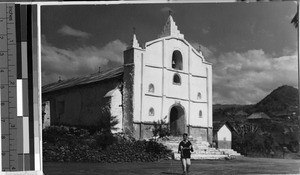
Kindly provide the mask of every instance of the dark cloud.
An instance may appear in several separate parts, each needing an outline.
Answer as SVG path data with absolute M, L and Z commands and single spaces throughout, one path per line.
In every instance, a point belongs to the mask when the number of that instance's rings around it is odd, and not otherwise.
M 123 51 L 126 49 L 127 45 L 119 40 L 115 40 L 107 43 L 104 47 L 100 48 L 93 46 L 87 46 L 81 47 L 74 49 L 63 49 L 53 46 L 46 41 L 45 37 L 43 37 L 42 42 L 42 73 L 43 85 L 55 81 L 57 81 L 59 77 L 66 79 L 79 76 L 89 74 L 98 71 L 99 66 L 103 70 L 108 69 L 109 63 L 111 62 L 115 63 L 114 66 L 118 66 L 123 64 Z

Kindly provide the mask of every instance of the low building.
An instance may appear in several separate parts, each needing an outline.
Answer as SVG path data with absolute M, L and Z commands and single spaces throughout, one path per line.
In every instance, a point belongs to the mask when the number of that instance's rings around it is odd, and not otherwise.
M 248 118 L 247 116 L 247 120 L 270 120 L 271 119 L 268 115 L 263 112 L 257 112 L 259 113 L 255 113 L 251 114 Z
M 231 149 L 232 147 L 232 127 L 229 122 L 214 122 L 213 127 L 213 140 L 216 144 L 216 147 L 219 149 Z

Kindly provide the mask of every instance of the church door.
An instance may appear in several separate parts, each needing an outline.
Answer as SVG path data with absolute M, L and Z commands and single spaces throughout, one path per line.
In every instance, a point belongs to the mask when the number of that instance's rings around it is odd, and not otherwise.
M 180 106 L 173 106 L 170 111 L 170 129 L 171 135 L 182 135 L 185 131 L 185 118 L 184 109 Z

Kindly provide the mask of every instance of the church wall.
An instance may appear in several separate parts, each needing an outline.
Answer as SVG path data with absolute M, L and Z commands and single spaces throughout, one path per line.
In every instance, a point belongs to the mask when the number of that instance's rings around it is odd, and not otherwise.
M 191 101 L 190 106 L 190 125 L 200 127 L 198 126 L 204 127 L 208 127 L 208 121 L 207 108 L 207 104 L 205 103 L 192 103 Z M 199 115 L 201 109 L 202 113 L 202 116 Z
M 171 108 L 175 105 L 179 105 L 179 106 L 183 107 L 185 114 L 185 118 L 187 125 L 188 123 L 188 118 L 190 111 L 187 109 L 189 109 L 188 105 L 188 101 L 183 101 L 175 99 L 170 98 L 166 98 L 165 97 L 164 102 L 163 117 L 167 116 L 167 122 L 170 122 L 170 112 Z
M 143 84 L 142 80 L 142 76 L 144 72 L 142 65 L 143 60 L 143 56 L 140 50 L 134 50 L 134 70 L 133 93 L 134 93 L 133 96 L 134 99 L 133 104 L 133 120 L 136 121 L 141 119 L 141 113 L 140 113 L 142 101 L 141 97 L 141 93 Z
M 140 138 L 141 134 L 141 123 L 139 122 L 135 123 L 134 121 L 133 125 L 134 131 L 132 136 L 136 139 L 142 139 Z
M 191 90 L 190 95 L 190 99 L 193 101 L 201 102 L 205 102 L 209 101 L 207 99 L 207 79 L 203 77 L 195 77 L 191 76 L 190 81 L 191 84 L 190 89 Z M 201 93 L 200 97 L 198 97 L 198 93 Z
M 204 63 L 203 63 L 201 58 L 193 51 L 191 49 L 190 56 L 190 73 L 193 75 L 205 77 L 207 76 L 206 73 L 205 67 L 206 67 Z
M 152 121 L 151 123 L 149 122 L 138 122 L 134 123 L 135 132 L 133 136 L 137 139 L 149 139 L 153 137 L 153 133 L 154 127 Z
M 133 92 L 134 87 L 133 85 L 134 69 L 134 65 L 124 65 L 124 73 L 123 80 L 124 78 L 123 91 L 123 132 L 130 135 L 134 133 L 133 122 L 133 103 L 134 105 L 133 96 Z
M 162 41 L 159 41 L 146 48 L 145 59 L 145 65 L 148 65 L 158 67 L 162 67 L 163 65 L 162 59 L 163 55 L 163 51 L 162 47 L 163 43 Z
M 165 71 L 164 83 L 164 92 L 168 98 L 169 97 L 184 99 L 189 99 L 188 91 L 189 87 L 189 83 L 188 76 L 187 74 L 177 73 L 180 75 L 181 83 L 182 84 L 177 84 L 173 83 L 173 80 L 174 74 L 177 72 L 173 71 Z
M 189 70 L 188 64 L 189 56 L 189 46 L 185 43 L 180 40 L 173 38 L 169 39 L 166 39 L 165 42 L 164 49 L 165 53 L 164 58 L 164 66 L 169 69 L 172 69 L 172 57 L 173 53 L 175 50 L 179 50 L 181 52 L 182 56 L 183 69 L 182 71 L 187 73 Z
M 154 127 L 152 123 L 150 123 L 144 122 L 146 123 L 142 123 L 141 126 L 141 134 L 142 138 L 152 138 L 153 136 L 153 131 Z
M 143 109 L 144 109 L 142 113 L 142 122 L 152 122 L 157 121 L 161 119 L 161 111 L 162 107 L 161 106 L 162 102 L 162 98 L 160 97 L 158 97 L 146 95 L 144 98 L 144 102 Z M 153 113 L 150 112 L 150 108 L 153 108 Z
M 208 129 L 206 128 L 198 127 L 190 126 L 190 135 L 194 138 L 201 141 L 208 141 L 208 134 L 209 136 Z
M 124 75 L 123 79 L 124 83 L 123 96 L 123 107 L 124 111 L 123 115 L 123 129 L 126 134 L 135 135 L 136 133 L 134 126 L 133 121 L 137 122 L 141 122 L 141 108 L 143 101 L 141 91 L 142 93 L 143 84 L 142 77 L 144 73 L 143 67 L 144 57 L 144 51 L 141 49 L 133 48 L 124 51 Z
M 185 117 L 186 131 L 195 136 L 207 141 L 210 140 L 212 121 L 212 82 L 211 65 L 205 62 L 203 55 L 194 49 L 184 38 L 174 23 L 170 16 L 168 26 L 173 27 L 170 31 L 166 28 L 161 38 L 147 42 L 144 50 L 139 48 L 134 34 L 134 36 L 132 48 L 126 51 L 132 58 L 127 58 L 131 61 L 124 61 L 124 64 L 133 63 L 133 77 L 130 81 L 134 84 L 128 92 L 133 92 L 133 95 L 128 95 L 133 100 L 125 106 L 133 105 L 132 109 L 128 111 L 124 111 L 125 113 L 130 112 L 133 117 L 134 136 L 137 138 L 149 138 L 153 136 L 152 132 L 153 122 L 165 118 L 169 123 L 171 107 L 175 105 L 181 106 L 184 110 Z M 182 70 L 180 70 L 172 68 L 173 54 L 177 49 L 180 52 L 176 52 L 174 61 L 177 68 L 181 68 L 180 57 L 180 53 L 182 58 Z M 174 75 L 180 75 L 180 83 L 174 83 Z M 153 84 L 153 89 L 149 91 L 149 84 Z M 144 57 L 140 58 L 139 53 L 144 52 Z M 150 108 L 153 108 L 154 113 L 150 115 Z M 124 78 L 124 82 L 130 84 Z M 199 117 L 199 111 L 203 114 Z M 139 67 L 143 68 L 140 71 Z
M 122 108 L 122 95 L 119 89 L 116 89 L 110 98 L 110 110 L 111 116 L 116 117 L 116 120 L 118 120 L 118 124 L 114 127 L 117 129 L 112 131 L 115 133 L 116 132 L 122 132 L 123 123 L 122 122 L 123 113 Z
M 212 99 L 213 101 L 212 92 L 212 67 L 211 65 L 207 65 L 207 72 L 208 76 L 207 81 L 207 85 L 208 93 L 207 91 L 208 97 L 208 107 L 209 117 L 208 124 L 209 122 L 208 126 L 212 128 L 213 124 L 213 110 Z
M 103 98 L 107 92 L 115 88 L 121 83 L 119 79 L 115 78 L 108 81 L 104 81 L 86 85 L 79 86 L 43 94 L 43 101 L 50 101 L 50 116 L 51 124 L 56 125 L 64 124 L 69 125 L 84 125 L 82 126 L 96 125 L 98 120 L 101 115 L 101 106 L 107 105 L 108 99 Z
M 158 68 L 149 67 L 145 66 L 144 68 L 143 85 L 143 91 L 145 94 L 149 94 L 153 95 L 162 96 L 162 69 Z M 149 92 L 149 85 L 152 84 L 154 85 L 154 92 Z

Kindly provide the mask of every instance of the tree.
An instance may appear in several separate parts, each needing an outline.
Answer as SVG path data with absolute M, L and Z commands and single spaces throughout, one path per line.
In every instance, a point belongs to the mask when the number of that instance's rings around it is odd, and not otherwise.
M 293 18 L 291 22 L 297 29 L 298 27 L 298 22 L 299 24 L 298 15 L 298 11 L 295 16 Z
M 98 121 L 97 125 L 102 132 L 112 132 L 110 131 L 115 130 L 118 128 L 114 127 L 120 122 L 118 121 L 116 116 L 111 116 L 110 109 L 107 104 L 106 106 L 101 108 L 101 115 Z

